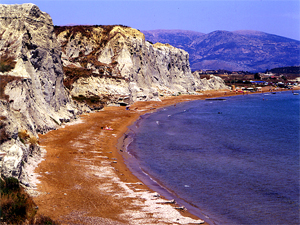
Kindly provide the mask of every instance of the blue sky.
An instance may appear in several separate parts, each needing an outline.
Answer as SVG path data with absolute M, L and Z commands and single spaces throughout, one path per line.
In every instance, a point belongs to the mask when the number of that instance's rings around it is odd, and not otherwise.
M 1 4 L 11 4 L 34 3 L 43 11 L 49 13 L 53 20 L 54 25 L 78 24 L 91 25 L 104 25 L 123 24 L 141 30 L 168 29 L 175 29 L 190 30 L 207 33 L 217 30 L 225 30 L 229 31 L 240 30 L 256 30 L 300 40 L 300 0 L 253 0 L 249 1 L 243 0 L 195 0 L 191 1 L 187 0 L 151 0 L 153 1 L 145 0 L 112 0 L 110 1 L 98 0 L 0 0 Z

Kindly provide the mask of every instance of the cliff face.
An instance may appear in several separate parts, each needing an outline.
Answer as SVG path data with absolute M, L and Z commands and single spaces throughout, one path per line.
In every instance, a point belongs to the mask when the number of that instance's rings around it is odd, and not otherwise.
M 62 58 L 64 66 L 75 73 L 76 69 L 80 68 L 92 73 L 92 76 L 82 76 L 78 78 L 69 86 L 72 96 L 77 96 L 81 95 L 86 97 L 97 96 L 106 97 L 112 95 L 114 96 L 112 102 L 117 102 L 124 99 L 131 99 L 131 101 L 156 99 L 161 95 L 169 95 L 173 94 L 191 92 L 195 90 L 195 83 L 189 67 L 189 55 L 184 51 L 171 46 L 158 43 L 154 45 L 145 41 L 144 35 L 140 32 L 132 28 L 121 26 L 77 26 L 73 27 L 56 27 L 57 36 L 62 48 L 63 53 Z M 115 96 L 119 95 L 119 99 Z
M 192 74 L 195 80 L 195 83 L 196 91 L 214 90 L 228 89 L 228 86 L 226 86 L 224 81 L 220 77 L 212 75 L 211 74 L 209 79 L 203 78 L 201 78 L 201 74 L 197 71 L 196 71 L 192 73 Z
M 0 108 L 1 122 L 0 126 L 1 138 L 0 142 L 1 151 L 7 153 L 3 160 L 3 164 L 2 173 L 6 176 L 13 176 L 23 179 L 26 184 L 26 174 L 21 178 L 22 167 L 27 160 L 28 155 L 33 151 L 37 151 L 37 133 L 43 133 L 56 127 L 62 121 L 67 121 L 74 117 L 74 110 L 70 104 L 63 83 L 63 71 L 60 57 L 61 51 L 54 34 L 52 21 L 49 15 L 40 11 L 38 7 L 32 4 L 24 4 L 22 5 L 0 5 L 0 75 L 1 83 Z
M 13 176 L 21 180 L 24 184 L 28 183 L 27 173 L 21 173 L 28 158 L 34 156 L 39 151 L 37 134 L 54 129 L 64 121 L 68 121 L 81 111 L 80 101 L 88 104 L 90 108 L 99 109 L 108 103 L 121 103 L 126 104 L 139 100 L 158 100 L 161 95 L 172 95 L 180 93 L 192 93 L 197 90 L 203 90 L 208 87 L 208 83 L 199 82 L 199 77 L 191 74 L 189 63 L 189 55 L 184 51 L 168 45 L 158 43 L 154 45 L 146 41 L 142 33 L 132 28 L 121 26 L 93 26 L 53 27 L 52 21 L 49 15 L 40 11 L 38 7 L 32 4 L 25 4 L 21 5 L 0 5 L 0 127 L 0 153 L 7 153 L 0 163 L 1 173 L 6 176 Z M 220 80 L 213 78 L 211 83 L 215 87 Z

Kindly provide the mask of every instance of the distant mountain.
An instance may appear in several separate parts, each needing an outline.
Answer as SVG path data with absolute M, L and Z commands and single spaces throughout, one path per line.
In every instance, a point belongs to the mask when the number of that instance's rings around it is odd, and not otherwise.
M 163 43 L 167 43 L 175 47 L 183 49 L 187 48 L 189 44 L 193 42 L 195 40 L 206 34 L 198 32 L 193 31 L 181 30 L 152 30 L 148 31 L 140 31 L 145 34 L 146 40 L 147 40 L 153 43 L 157 43 L 158 42 Z
M 272 68 L 288 66 L 296 66 L 300 65 L 300 41 L 295 40 L 275 35 L 257 31 L 243 30 L 231 32 L 227 31 L 216 31 L 206 34 L 198 32 L 181 30 L 153 30 L 151 31 L 142 31 L 145 35 L 146 39 L 154 43 L 159 42 L 164 43 L 168 43 L 176 47 L 181 48 L 188 52 L 190 56 L 190 64 L 192 70 L 207 69 L 211 69 L 215 70 L 220 69 L 224 69 L 234 71 L 239 71 L 239 70 L 255 72 L 264 71 Z

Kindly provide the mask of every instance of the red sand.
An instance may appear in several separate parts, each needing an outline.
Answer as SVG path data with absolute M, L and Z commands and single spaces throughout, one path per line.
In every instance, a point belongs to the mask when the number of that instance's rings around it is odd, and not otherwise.
M 198 218 L 186 211 L 176 210 L 172 204 L 156 204 L 154 208 L 147 199 L 155 199 L 151 190 L 140 182 L 127 168 L 121 155 L 116 148 L 118 140 L 127 131 L 127 127 L 139 118 L 143 114 L 153 111 L 157 108 L 163 107 L 184 101 L 203 99 L 210 97 L 220 97 L 225 95 L 224 91 L 207 91 L 200 95 L 187 95 L 165 98 L 160 102 L 136 102 L 130 107 L 137 110 L 125 110 L 125 107 L 107 107 L 102 111 L 92 113 L 81 116 L 82 123 L 77 123 L 73 125 L 67 125 L 63 128 L 40 135 L 40 144 L 46 151 L 45 160 L 41 162 L 35 170 L 39 177 L 40 183 L 37 189 L 41 194 L 33 198 L 39 208 L 39 213 L 52 218 L 64 224 L 117 224 L 121 223 L 128 224 L 176 224 L 185 220 L 183 218 L 192 218 L 197 220 Z M 226 90 L 226 96 L 237 94 Z M 106 126 L 113 128 L 113 130 L 102 130 Z M 174 213 L 172 218 L 165 218 Z M 154 210 L 157 205 L 162 208 Z M 163 196 L 159 201 L 164 202 Z M 179 217 L 177 212 L 182 213 Z

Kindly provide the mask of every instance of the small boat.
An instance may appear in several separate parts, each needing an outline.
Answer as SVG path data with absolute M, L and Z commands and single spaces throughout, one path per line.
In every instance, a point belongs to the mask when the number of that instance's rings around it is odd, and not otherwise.
M 299 93 L 293 93 L 293 95 L 299 95 Z

